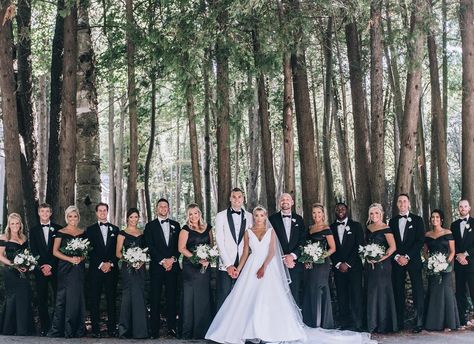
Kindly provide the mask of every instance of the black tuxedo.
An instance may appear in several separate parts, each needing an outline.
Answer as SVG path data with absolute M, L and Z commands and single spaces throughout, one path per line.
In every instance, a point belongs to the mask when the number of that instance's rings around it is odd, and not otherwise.
M 343 328 L 350 328 L 360 330 L 363 325 L 363 310 L 362 301 L 363 297 L 362 290 L 362 262 L 358 254 L 359 246 L 364 245 L 364 233 L 360 223 L 348 219 L 344 231 L 341 244 L 339 236 L 337 221 L 330 225 L 331 230 L 335 240 L 336 250 L 331 256 L 338 299 L 339 313 L 341 318 L 340 321 Z M 348 271 L 344 273 L 337 268 L 342 263 L 347 263 L 350 267 Z
M 461 325 L 466 325 L 466 312 L 468 308 L 468 302 L 466 294 L 467 292 L 466 283 L 467 285 L 472 299 L 474 295 L 474 218 L 469 217 L 466 226 L 463 235 L 461 238 L 461 227 L 460 229 L 461 220 L 459 219 L 451 224 L 451 229 L 455 242 L 455 254 L 467 252 L 468 256 L 467 258 L 468 264 L 466 265 L 462 265 L 455 259 L 454 264 L 456 287 L 456 296 Z
M 400 215 L 396 216 L 390 219 L 389 224 L 395 240 L 396 246 L 396 250 L 392 259 L 392 280 L 399 326 L 402 330 L 404 324 L 405 300 L 405 283 L 407 271 L 409 274 L 412 286 L 414 304 L 417 313 L 415 326 L 419 327 L 423 326 L 424 299 L 424 294 L 422 278 L 422 269 L 421 252 L 425 238 L 425 226 L 422 218 L 409 212 L 402 241 L 399 225 Z M 410 257 L 408 264 L 404 266 L 400 266 L 395 259 L 397 255 Z
M 284 255 L 293 254 L 298 258 L 300 255 L 300 247 L 304 245 L 307 233 L 303 218 L 294 212 L 291 215 L 291 227 L 290 236 L 288 239 L 286 232 L 281 212 L 282 211 L 270 215 L 269 220 L 279 240 Z M 295 261 L 296 265 L 293 269 L 289 269 L 291 280 L 290 288 L 293 296 L 297 304 L 301 306 L 301 284 L 303 277 L 303 264 L 299 262 Z
M 88 275 L 90 284 L 89 296 L 92 328 L 92 332 L 98 334 L 100 331 L 100 301 L 103 288 L 105 286 L 105 294 L 107 305 L 108 322 L 107 323 L 108 332 L 113 333 L 116 329 L 116 294 L 118 279 L 118 260 L 115 253 L 118 233 L 120 228 L 107 222 L 107 239 L 105 244 L 99 223 L 95 223 L 86 229 L 86 235 L 90 242 L 92 249 L 89 254 L 89 271 Z M 106 262 L 113 264 L 109 272 L 105 273 L 99 268 L 101 264 Z
M 161 222 L 157 219 L 146 224 L 144 234 L 151 258 L 150 266 L 151 288 L 150 292 L 151 298 L 151 328 L 152 336 L 156 338 L 159 336 L 160 322 L 160 302 L 163 285 L 165 286 L 166 314 L 168 330 L 175 330 L 176 324 L 177 304 L 177 281 L 179 270 L 177 259 L 179 257 L 178 246 L 178 240 L 180 229 L 179 223 L 173 220 L 169 220 L 170 231 L 168 245 L 166 242 Z M 171 270 L 167 271 L 160 263 L 163 259 L 173 257 L 176 259 Z
M 53 292 L 53 298 L 55 297 L 57 284 L 56 276 L 57 270 L 57 258 L 53 256 L 53 251 L 54 235 L 56 231 L 62 228 L 61 226 L 53 223 L 51 223 L 48 238 L 48 244 L 46 244 L 42 226 L 38 225 L 31 228 L 29 232 L 29 240 L 31 252 L 33 256 L 39 256 L 38 262 L 38 266 L 35 270 L 35 275 L 37 294 L 37 299 L 40 322 L 40 327 L 42 332 L 47 332 L 50 327 L 50 318 L 48 310 L 49 290 L 49 285 L 51 285 Z M 44 264 L 50 265 L 52 268 L 52 276 L 44 276 L 40 268 Z

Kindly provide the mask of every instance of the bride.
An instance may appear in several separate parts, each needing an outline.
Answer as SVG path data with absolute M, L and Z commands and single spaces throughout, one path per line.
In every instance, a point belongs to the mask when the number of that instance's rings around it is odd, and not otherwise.
M 288 271 L 284 266 L 281 259 L 282 254 L 278 240 L 273 229 L 267 226 L 267 212 L 263 207 L 258 206 L 253 211 L 254 223 L 253 227 L 246 230 L 244 237 L 244 251 L 237 269 L 239 276 L 237 282 L 215 317 L 207 333 L 205 338 L 219 343 L 242 344 L 247 341 L 256 342 L 286 342 L 328 344 L 347 343 L 354 344 L 377 343 L 370 339 L 370 334 L 347 331 L 328 330 L 306 327 L 303 323 L 301 313 L 292 296 L 289 286 L 290 280 Z

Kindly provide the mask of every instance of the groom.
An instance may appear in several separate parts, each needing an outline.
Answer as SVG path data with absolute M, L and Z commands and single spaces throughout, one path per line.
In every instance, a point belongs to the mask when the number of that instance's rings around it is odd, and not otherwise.
M 251 227 L 253 222 L 252 214 L 246 211 L 242 208 L 244 197 L 243 191 L 239 188 L 235 188 L 231 190 L 230 199 L 230 207 L 218 213 L 216 217 L 215 228 L 216 240 L 220 255 L 219 266 L 217 277 L 217 309 L 219 309 L 228 295 L 231 291 L 238 275 L 237 267 L 239 263 L 239 257 L 242 256 L 244 243 L 243 238 L 245 229 Z

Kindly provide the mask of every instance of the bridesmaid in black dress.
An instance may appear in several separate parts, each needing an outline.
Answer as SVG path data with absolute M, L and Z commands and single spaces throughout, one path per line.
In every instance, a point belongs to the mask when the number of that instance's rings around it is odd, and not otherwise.
M 21 336 L 32 335 L 34 328 L 31 301 L 31 294 L 29 276 L 25 268 L 17 269 L 7 268 L 3 270 L 5 285 L 5 301 L 0 320 L 0 333 L 6 335 L 17 335 Z M 12 265 L 16 254 L 28 247 L 27 239 L 23 232 L 23 225 L 19 214 L 13 213 L 8 216 L 7 226 L 4 234 L 0 236 L 0 261 L 7 267 Z M 25 276 L 20 276 L 21 272 Z
M 385 255 L 378 261 L 374 261 L 366 262 L 365 266 L 367 277 L 367 323 L 368 331 L 381 333 L 392 332 L 396 332 L 398 328 L 394 296 L 391 277 L 391 255 L 395 252 L 396 248 L 395 240 L 391 231 L 387 224 L 383 222 L 383 209 L 380 204 L 374 203 L 369 208 L 369 218 L 366 235 L 366 240 L 367 244 L 377 244 L 385 247 L 386 251 Z
M 66 247 L 68 242 L 76 238 L 86 239 L 85 230 L 78 228 L 80 217 L 78 208 L 74 206 L 69 206 L 65 212 L 65 218 L 67 226 L 56 232 L 53 249 L 53 255 L 58 258 L 57 291 L 56 301 L 52 326 L 47 335 L 51 337 L 63 337 L 67 338 L 82 337 L 85 335 L 85 309 L 84 288 L 83 290 L 85 275 L 85 257 L 69 256 L 61 252 L 60 249 Z
M 304 323 L 308 326 L 313 327 L 321 327 L 327 329 L 334 328 L 334 324 L 329 283 L 330 263 L 329 256 L 335 252 L 335 243 L 334 238 L 329 226 L 326 222 L 325 210 L 323 205 L 317 203 L 312 206 L 312 216 L 314 223 L 309 229 L 307 240 L 313 242 L 319 242 L 327 253 L 324 264 L 305 264 L 305 287 L 302 311 Z
M 444 216 L 443 211 L 436 209 L 431 212 L 431 222 L 433 229 L 425 234 L 425 252 L 427 257 L 432 254 L 439 253 L 446 255 L 451 266 L 450 271 L 437 276 L 429 275 L 428 280 L 427 306 L 425 316 L 425 329 L 430 330 L 454 330 L 460 327 L 460 322 L 453 284 L 453 275 L 452 266 L 455 253 L 455 248 L 454 239 L 451 231 L 442 227 Z
M 210 268 L 208 268 L 209 262 L 206 260 L 202 260 L 197 264 L 193 264 L 189 259 L 198 245 L 205 244 L 212 246 L 212 241 L 211 226 L 205 223 L 202 217 L 202 212 L 196 204 L 189 204 L 187 211 L 187 216 L 186 225 L 182 227 L 179 237 L 178 248 L 183 257 L 183 310 L 182 315 L 183 319 L 182 334 L 182 339 L 203 339 L 207 331 L 211 321 L 210 286 Z M 202 267 L 206 268 L 204 273 L 200 272 Z
M 120 338 L 131 338 L 140 339 L 149 337 L 148 315 L 146 307 L 145 290 L 145 274 L 146 268 L 144 264 L 137 268 L 131 266 L 122 261 L 121 273 L 122 297 L 118 329 Z M 116 255 L 121 260 L 123 251 L 133 247 L 146 248 L 146 243 L 142 231 L 138 229 L 139 211 L 135 208 L 130 208 L 127 212 L 127 226 L 125 230 L 120 231 L 117 238 Z

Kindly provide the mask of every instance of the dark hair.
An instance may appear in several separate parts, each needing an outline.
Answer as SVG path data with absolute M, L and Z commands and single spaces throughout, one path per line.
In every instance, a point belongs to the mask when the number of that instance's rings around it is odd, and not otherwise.
M 430 217 L 431 218 L 434 213 L 438 213 L 440 217 L 441 221 L 442 224 L 444 220 L 444 212 L 440 209 L 435 209 L 431 212 Z
M 160 198 L 156 203 L 155 207 L 157 207 L 160 202 L 164 202 L 167 203 L 168 207 L 169 205 L 169 204 L 168 200 L 164 198 Z
M 134 213 L 135 213 L 139 216 L 140 214 L 138 209 L 136 208 L 132 208 L 134 207 L 130 208 L 127 211 L 126 215 L 127 219 Z
M 235 187 L 231 190 L 230 194 L 234 192 L 242 192 L 240 193 L 244 194 L 243 190 L 237 187 Z
M 95 207 L 95 211 L 97 212 L 99 207 L 101 206 L 105 206 L 108 212 L 109 210 L 109 205 L 103 202 L 99 202 Z
M 52 212 L 52 206 L 50 204 L 46 203 L 41 203 L 40 205 L 39 203 L 38 210 L 44 208 L 49 208 Z
M 406 193 L 400 193 L 397 197 L 397 202 L 398 200 L 401 196 L 405 196 L 409 201 L 410 199 L 410 198 L 408 194 Z
M 346 203 L 342 202 L 339 202 L 335 204 L 335 208 L 338 206 L 343 206 L 347 209 L 345 210 L 348 210 L 348 205 Z

